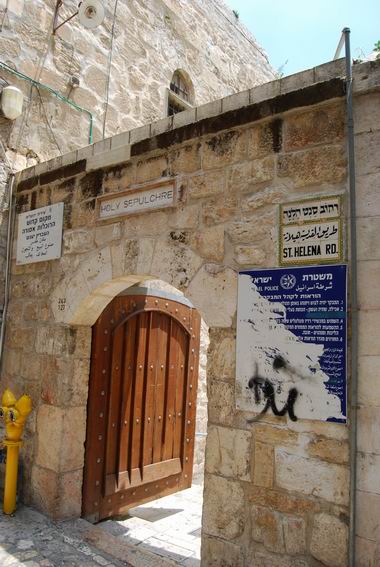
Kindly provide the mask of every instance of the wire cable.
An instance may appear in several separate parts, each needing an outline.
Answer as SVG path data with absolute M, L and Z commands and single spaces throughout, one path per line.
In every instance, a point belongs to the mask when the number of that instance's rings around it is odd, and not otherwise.
M 112 26 L 111 31 L 111 37 L 109 53 L 108 60 L 107 81 L 106 88 L 106 95 L 104 115 L 103 119 L 102 138 L 103 139 L 105 138 L 106 128 L 106 124 L 109 101 L 110 79 L 112 62 L 113 50 L 113 46 L 115 26 L 117 9 L 118 4 L 118 0 L 115 0 L 113 18 Z
M 38 93 L 45 121 L 46 124 L 51 134 L 53 140 L 60 154 L 62 155 L 62 151 L 55 136 L 54 132 L 50 123 L 43 100 L 41 94 L 40 90 L 38 86 L 34 85 Z
M 77 110 L 83 112 L 87 114 L 89 118 L 89 144 L 92 144 L 93 134 L 93 117 L 92 113 L 88 110 L 80 106 L 73 101 L 68 99 L 57 91 L 45 84 L 35 80 L 28 76 L 10 67 L 4 62 L 0 61 L 0 67 L 20 78 L 30 82 L 32 86 L 37 86 L 49 92 L 60 100 L 71 106 Z

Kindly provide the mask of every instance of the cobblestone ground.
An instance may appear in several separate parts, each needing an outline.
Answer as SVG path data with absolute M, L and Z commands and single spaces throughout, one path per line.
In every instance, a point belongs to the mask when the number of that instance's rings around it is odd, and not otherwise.
M 13 517 L 0 513 L 0 567 L 96 567 L 130 567 L 129 563 L 117 560 L 111 556 L 100 551 L 77 536 L 73 535 L 70 523 L 62 522 L 53 522 L 38 512 L 22 506 Z

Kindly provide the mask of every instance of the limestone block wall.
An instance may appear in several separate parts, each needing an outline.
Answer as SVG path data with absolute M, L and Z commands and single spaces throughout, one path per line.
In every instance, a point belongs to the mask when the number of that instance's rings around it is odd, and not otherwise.
M 193 96 L 192 105 L 199 105 L 272 79 L 276 76 L 263 51 L 253 37 L 221 0 L 196 0 L 189 2 L 178 0 L 114 0 L 105 3 L 106 15 L 103 24 L 94 30 L 86 30 L 75 18 L 52 35 L 55 0 L 0 0 L 0 62 L 50 87 L 74 103 L 91 112 L 94 120 L 93 141 L 103 139 L 103 124 L 105 137 L 163 118 L 167 110 L 167 92 L 174 70 L 181 69 L 189 79 Z M 0 138 L 9 162 L 16 171 L 89 144 L 89 117 L 41 88 L 32 87 L 28 81 L 22 80 L 0 67 L 0 77 L 21 89 L 25 97 L 23 116 L 12 122 L 0 115 Z M 0 144 L 0 289 L 3 289 L 3 268 L 6 226 L 6 211 L 3 215 L 8 169 L 2 146 Z M 65 0 L 59 14 L 59 23 L 77 10 L 78 0 Z M 72 75 L 79 79 L 79 87 L 74 89 L 69 85 Z M 0 291 L 0 310 L 3 302 Z
M 178 0 L 121 0 L 117 2 L 115 19 L 115 1 L 105 2 L 106 16 L 103 24 L 94 30 L 86 30 L 76 18 L 58 30 L 55 35 L 51 35 L 55 2 L 48 0 L 0 0 L 0 18 L 4 18 L 0 38 L 0 60 L 56 90 L 94 115 L 94 141 L 101 139 L 104 118 L 106 114 L 106 137 L 164 117 L 166 113 L 168 88 L 174 71 L 181 68 L 191 80 L 194 97 L 193 104 L 198 105 L 256 85 L 274 78 L 274 73 L 264 53 L 253 37 L 221 0 L 195 0 L 189 3 Z M 26 113 L 14 125 L 5 140 L 10 148 L 16 148 L 24 155 L 31 150 L 44 160 L 88 144 L 89 117 L 70 107 L 42 89 L 31 88 L 29 84 L 0 69 L 0 76 L 21 88 L 26 96 Z M 60 22 L 76 11 L 78 4 L 76 0 L 66 0 L 60 11 Z M 79 88 L 71 89 L 70 76 L 76 76 L 80 82 Z M 108 83 L 110 47 L 112 43 L 112 64 Z
M 147 126 L 23 172 L 18 183 L 18 212 L 61 201 L 65 203 L 62 259 L 55 261 L 12 268 L 12 288 L 2 383 L 32 393 L 36 408 L 28 424 L 24 460 L 26 501 L 57 517 L 80 515 L 91 327 L 107 303 L 127 286 L 156 277 L 183 292 L 200 312 L 209 328 L 207 367 L 208 423 L 203 519 L 202 554 L 204 566 L 345 567 L 347 563 L 349 508 L 349 425 L 302 420 L 294 422 L 267 414 L 257 423 L 247 424 L 250 413 L 235 409 L 235 365 L 237 273 L 240 268 L 277 267 L 278 203 L 322 195 L 343 195 L 347 213 L 346 119 L 342 60 L 226 98 L 171 120 Z M 377 241 L 379 208 L 377 194 L 379 118 L 378 113 L 380 75 L 378 63 L 357 66 L 354 75 L 358 179 L 358 209 L 360 297 L 359 456 L 357 544 L 359 565 L 376 566 L 379 558 L 378 413 L 379 386 L 377 381 L 378 341 Z M 175 177 L 178 193 L 177 207 L 98 223 L 96 219 L 95 197 L 165 177 Z
M 363 89 L 359 91 L 355 104 L 355 130 L 357 186 L 358 273 L 359 277 L 359 378 L 358 437 L 358 512 L 357 539 L 359 567 L 380 565 L 380 436 L 379 364 L 380 360 L 379 325 L 380 307 L 379 273 L 380 267 L 379 247 L 380 231 L 379 192 L 380 170 L 379 150 L 380 134 L 380 92 L 371 88 L 366 92 L 367 85 L 363 84 Z M 380 69 L 376 66 L 377 71 L 372 73 L 377 79 L 372 79 L 373 86 L 377 83 Z

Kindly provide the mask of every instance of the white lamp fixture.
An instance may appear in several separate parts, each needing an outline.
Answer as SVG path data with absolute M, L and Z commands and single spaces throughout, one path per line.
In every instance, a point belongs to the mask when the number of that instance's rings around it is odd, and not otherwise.
M 9 85 L 9 86 L 4 87 L 1 93 L 1 99 L 0 104 L 2 112 L 5 117 L 10 120 L 14 120 L 19 117 L 22 113 L 23 109 L 23 104 L 24 96 L 21 90 L 14 86 Z
M 59 11 L 63 4 L 63 0 L 56 0 L 56 4 L 53 25 L 53 34 L 66 23 L 72 20 L 77 15 L 81 24 L 88 29 L 94 29 L 102 23 L 105 17 L 105 11 L 102 0 L 82 0 L 78 6 L 78 10 L 62 22 L 58 24 Z
M 79 6 L 78 13 L 80 22 L 85 28 L 90 29 L 94 29 L 102 23 L 104 19 L 105 15 L 105 11 L 101 1 L 99 0 L 83 0 Z

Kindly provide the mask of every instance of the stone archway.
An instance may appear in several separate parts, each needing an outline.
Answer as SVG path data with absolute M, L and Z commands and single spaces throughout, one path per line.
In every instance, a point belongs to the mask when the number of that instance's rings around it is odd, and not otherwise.
M 91 326 L 112 298 L 131 286 L 153 280 L 157 288 L 157 277 L 162 282 L 159 287 L 168 287 L 184 294 L 199 310 L 204 320 L 218 326 L 231 326 L 235 300 L 234 285 L 235 273 L 229 268 L 221 269 L 212 264 L 199 267 L 199 259 L 192 251 L 181 246 L 181 258 L 186 268 L 181 270 L 181 264 L 172 264 L 180 249 L 176 243 L 161 250 L 159 262 L 153 258 L 154 247 L 150 239 L 139 239 L 132 245 L 135 256 L 133 263 L 141 268 L 140 273 L 122 274 L 118 262 L 112 262 L 112 257 L 120 257 L 130 250 L 121 243 L 118 248 L 106 247 L 100 250 L 83 255 L 80 262 L 72 261 L 71 269 L 67 269 L 50 296 L 50 304 L 55 320 L 54 325 L 41 329 L 38 340 L 39 350 L 50 354 L 53 363 L 58 369 L 63 362 L 71 365 L 71 374 L 68 366 L 63 367 L 68 371 L 63 379 L 67 391 L 72 391 L 75 397 L 68 408 L 64 399 L 55 395 L 54 389 L 60 389 L 55 382 L 44 387 L 42 395 L 43 404 L 37 410 L 36 454 L 32 470 L 31 486 L 28 500 L 55 517 L 80 516 L 80 510 L 86 418 L 86 410 L 91 342 Z M 51 495 L 46 498 L 47 475 L 52 486 Z M 205 337 L 202 364 L 206 364 L 207 339 Z M 204 454 L 205 436 L 199 443 Z M 173 282 L 180 283 L 183 290 L 173 287 Z M 200 475 L 204 464 L 197 460 Z M 207 390 L 205 382 L 202 386 L 204 398 Z M 50 429 L 53 421 L 56 425 L 54 432 Z

